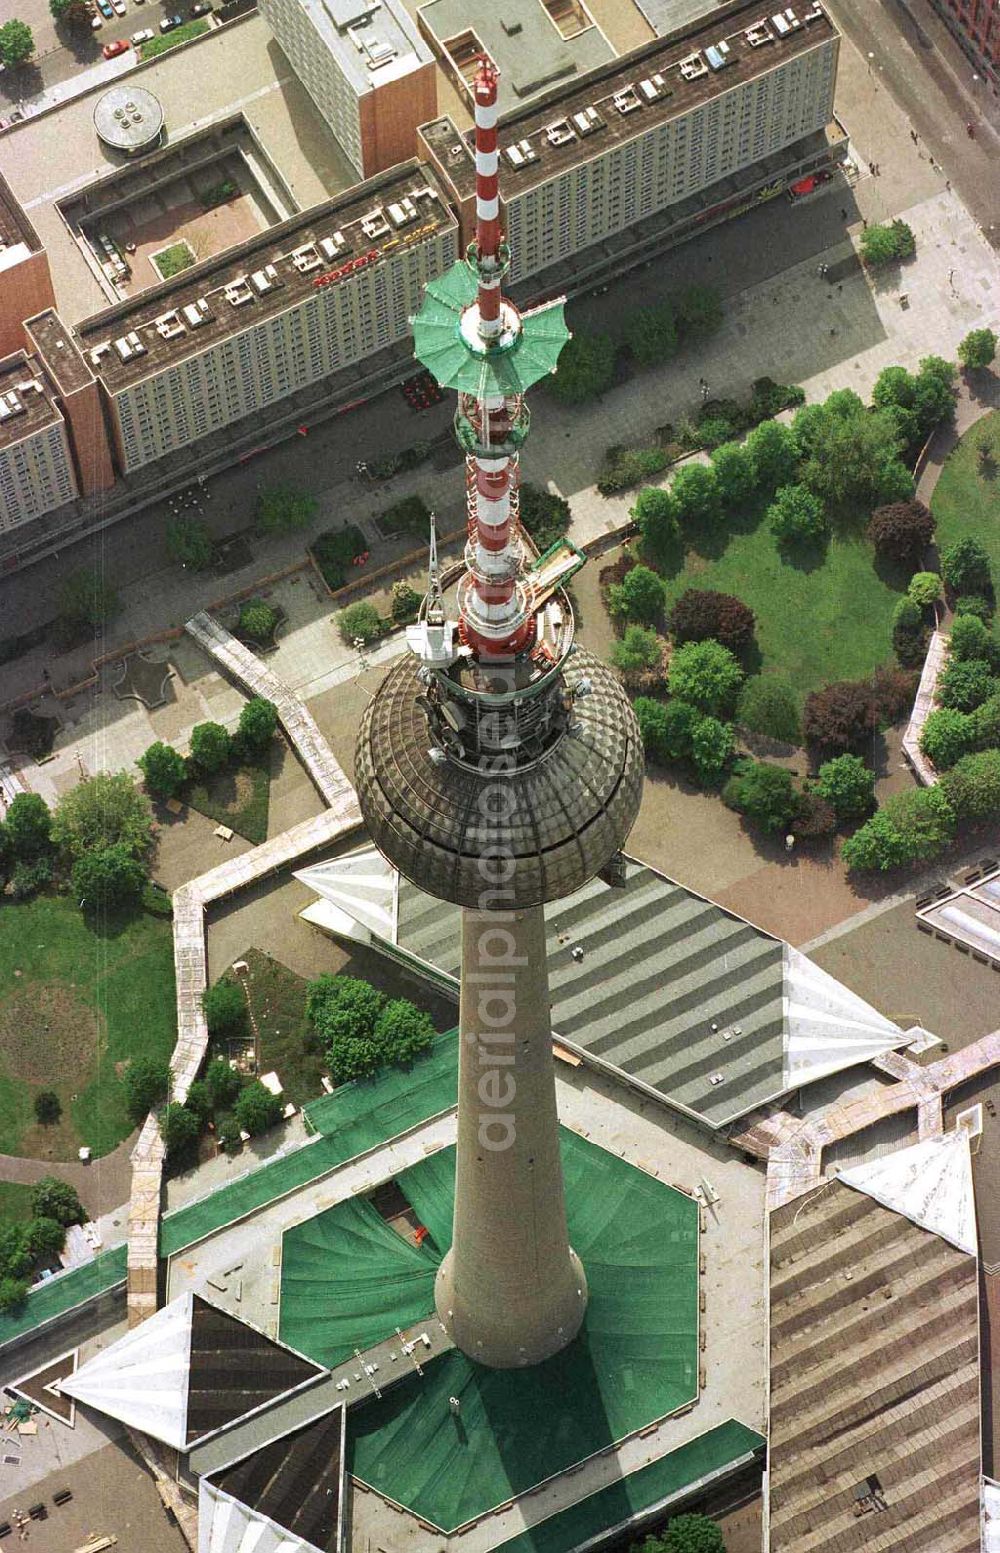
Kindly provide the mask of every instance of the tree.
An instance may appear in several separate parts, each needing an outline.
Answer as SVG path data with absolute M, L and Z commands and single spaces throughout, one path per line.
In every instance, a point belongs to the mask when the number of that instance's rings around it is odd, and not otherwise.
M 222 1111 L 232 1106 L 242 1087 L 242 1081 L 238 1072 L 222 1057 L 216 1057 L 209 1062 L 204 1072 L 204 1080 L 214 1112 Z
M 422 600 L 421 595 L 401 578 L 392 584 L 390 612 L 392 619 L 397 624 L 404 625 L 417 619 Z
M 142 772 L 146 789 L 155 798 L 166 801 L 175 797 L 187 780 L 187 769 L 182 755 L 171 746 L 161 741 L 157 741 L 150 745 L 136 763 Z
M 673 307 L 669 301 L 630 311 L 626 321 L 624 333 L 625 342 L 640 365 L 653 366 L 669 359 L 676 353 L 678 346 L 677 324 Z
M 971 714 L 973 747 L 981 750 L 1000 746 L 1000 695 L 993 695 Z
M 928 508 L 921 502 L 915 500 L 881 506 L 874 511 L 867 527 L 867 535 L 880 557 L 913 567 L 918 566 L 934 537 L 935 527 L 934 520 Z
M 0 1277 L 0 1312 L 8 1313 L 19 1308 L 26 1301 L 29 1291 L 29 1285 L 26 1280 L 9 1277 Z M 0 26 L 0 34 L 4 30 Z
M 921 360 L 914 382 L 913 408 L 921 438 L 925 438 L 936 426 L 952 417 L 957 399 L 956 374 L 954 364 L 939 357 L 930 356 Z
M 149 850 L 153 835 L 153 817 L 149 802 L 125 771 L 113 774 L 101 773 L 77 785 L 61 798 L 53 816 L 52 841 L 75 858 L 87 851 L 122 845 L 132 856 L 141 857 Z
M 309 984 L 307 989 L 306 1012 L 309 1020 L 328 1044 L 328 1054 L 334 1041 L 374 1042 L 376 1024 L 385 1002 L 384 995 L 366 981 L 356 977 L 323 975 Z
M 733 653 L 718 641 L 687 642 L 676 649 L 671 660 L 668 676 L 669 693 L 712 715 L 725 716 L 733 710 L 745 674 Z
M 568 405 L 581 404 L 604 393 L 613 382 L 615 367 L 615 345 L 607 334 L 589 335 L 578 333 L 572 336 L 561 351 L 557 371 L 547 381 L 550 390 L 559 401 Z
M 887 871 L 893 868 L 932 859 L 946 847 L 954 835 L 955 817 L 944 791 L 938 786 L 913 789 L 891 795 L 882 807 L 843 844 L 842 856 L 849 869 L 860 871 Z
M 957 614 L 953 623 L 948 645 L 951 660 L 956 661 L 994 660 L 997 654 L 997 645 L 990 631 L 980 618 L 971 614 Z
M 713 287 L 693 283 L 675 297 L 676 316 L 679 331 L 684 341 L 704 339 L 719 328 L 723 318 L 723 310 L 720 295 Z
M 954 603 L 954 612 L 956 616 L 967 615 L 973 615 L 988 626 L 992 624 L 995 611 L 992 599 L 980 593 L 971 593 L 957 596 Z
M 571 517 L 570 507 L 566 498 L 530 483 L 522 483 L 518 490 L 519 518 L 521 525 L 531 536 L 540 551 L 544 551 L 569 531 Z
M 806 699 L 803 717 L 803 728 L 807 740 L 832 753 L 866 751 L 877 726 L 877 710 L 871 687 L 862 681 L 835 682 L 811 694 Z
M 945 549 L 941 555 L 941 573 L 947 586 L 954 595 L 965 594 L 992 594 L 992 581 L 989 557 L 983 546 L 971 537 L 964 537 Z
M 678 470 L 670 487 L 679 524 L 682 528 L 695 526 L 710 527 L 715 525 L 721 514 L 721 500 L 714 467 L 699 463 L 689 463 Z
M 259 530 L 265 533 L 288 533 L 302 529 L 316 517 L 319 507 L 318 498 L 290 487 L 275 486 L 263 489 L 259 495 L 256 514 L 256 524 Z
M 612 615 L 623 620 L 645 623 L 651 623 L 657 620 L 663 612 L 664 596 L 662 579 L 651 569 L 643 565 L 636 565 L 627 572 L 620 584 L 613 585 L 609 591 L 608 605 Z
M 139 1056 L 132 1059 L 125 1070 L 122 1081 L 124 1086 L 126 1107 L 129 1116 L 134 1124 L 140 1125 L 151 1110 L 167 1096 L 170 1084 L 171 1074 L 168 1062 L 149 1056 Z
M 804 485 L 781 486 L 768 510 L 769 527 L 779 544 L 793 547 L 816 546 L 825 542 L 829 534 L 829 526 L 821 499 Z
M 228 977 L 224 977 L 202 993 L 202 1006 L 210 1036 L 232 1037 L 242 1034 L 246 1027 L 247 1017 L 246 999 L 241 985 Z
M 122 843 L 110 847 L 96 848 L 84 853 L 74 861 L 71 874 L 71 883 L 75 895 L 82 905 L 91 910 L 101 910 L 134 906 L 139 902 L 147 881 L 147 874 L 143 865 Z
M 675 698 L 666 703 L 639 696 L 634 705 L 646 754 L 654 763 L 663 764 L 687 758 L 691 753 L 694 729 L 701 719 L 701 714 L 689 703 Z
M 84 1222 L 86 1214 L 76 1189 L 68 1183 L 54 1176 L 45 1176 L 32 1187 L 30 1200 L 32 1216 L 53 1219 L 65 1226 Z
M 704 716 L 696 724 L 693 731 L 691 745 L 691 756 L 697 775 L 705 786 L 714 785 L 721 777 L 734 751 L 735 743 L 732 727 L 713 716 Z
M 48 1217 L 40 1216 L 32 1219 L 28 1227 L 28 1243 L 31 1254 L 37 1262 L 49 1262 L 55 1260 L 64 1247 L 66 1236 L 66 1228 L 58 1221 Z
M 168 1160 L 175 1162 L 189 1158 L 195 1150 L 202 1128 L 198 1117 L 182 1103 L 172 1102 L 163 1109 L 160 1119 L 160 1131 L 166 1150 Z
M 893 414 L 884 410 L 867 410 L 858 396 L 848 389 L 832 393 L 823 404 L 807 405 L 796 414 L 793 431 L 803 457 L 798 479 L 829 506 L 868 507 L 912 499 L 914 487 L 913 477 L 900 460 L 903 439 Z
M 905 666 L 916 666 L 922 661 L 927 633 L 922 608 L 910 598 L 904 596 L 897 601 L 892 614 L 892 642 L 894 651 L 900 663 Z
M 374 1038 L 381 1051 L 383 1062 L 404 1066 L 432 1045 L 435 1033 L 433 1021 L 428 1014 L 406 999 L 400 998 L 385 1002 L 376 1022 Z
M 864 261 L 870 268 L 879 268 L 913 257 L 916 245 L 912 229 L 904 222 L 898 219 L 888 223 L 871 223 L 863 232 L 861 238 L 861 250 Z
M 97 630 L 118 612 L 119 604 L 118 595 L 97 572 L 80 570 L 67 577 L 59 592 L 59 614 L 70 628 L 80 630 L 87 628 Z
M 1000 749 L 988 749 L 964 755 L 948 770 L 941 775 L 940 783 L 958 820 L 977 822 L 1000 814 Z
M 359 641 L 366 645 L 378 640 L 382 633 L 382 621 L 375 607 L 366 601 L 357 601 L 343 609 L 338 618 L 338 628 L 342 639 L 347 645 L 352 646 Z
M 36 1120 L 40 1125 L 54 1125 L 61 1119 L 62 1107 L 58 1094 L 53 1090 L 45 1089 L 37 1092 L 34 1098 L 33 1107 Z
M 275 735 L 278 723 L 277 707 L 269 700 L 260 696 L 255 696 L 246 702 L 241 710 L 238 726 L 238 736 L 246 747 L 255 751 L 261 751 L 269 746 Z
M 756 621 L 752 609 L 735 596 L 709 590 L 688 589 L 678 598 L 670 612 L 670 631 L 677 643 L 714 638 L 735 653 L 749 646 L 753 638 Z
M 244 1085 L 235 1101 L 234 1108 L 235 1121 L 241 1130 L 256 1136 L 274 1126 L 281 1118 L 283 1108 L 281 1099 L 270 1091 L 257 1079 Z
M 17 793 L 8 807 L 4 829 L 6 843 L 12 856 L 19 860 L 30 860 L 37 857 L 48 849 L 51 843 L 52 817 L 47 805 L 41 795 L 33 793 Z
M 986 327 L 970 331 L 960 343 L 958 349 L 958 359 L 966 369 L 980 369 L 988 367 L 994 359 L 997 347 L 997 335 Z
M 799 801 L 791 773 L 779 766 L 766 762 L 747 759 L 739 762 L 723 790 L 723 801 L 766 832 L 785 831 L 797 810 Z
M 716 1523 L 706 1516 L 695 1513 L 686 1513 L 674 1517 L 670 1520 L 661 1539 L 648 1538 L 641 1546 L 641 1553 L 676 1553 L 725 1553 L 725 1549 L 722 1532 Z M 652 1541 L 654 1548 L 648 1548 Z M 637 1548 L 632 1553 L 640 1553 Z
M 208 525 L 201 519 L 187 515 L 181 515 L 174 518 L 168 523 L 166 533 L 166 549 L 171 559 L 183 567 L 196 571 L 206 570 L 213 564 L 215 557 L 215 548 Z M 80 0 L 68 0 L 72 5 Z M 50 0 L 51 4 L 59 0 Z
M 51 859 L 47 857 L 39 857 L 30 861 L 16 863 L 11 876 L 11 887 L 15 899 L 22 900 L 30 898 L 51 883 L 53 872 Z
M 787 744 L 798 745 L 801 739 L 801 728 L 798 698 L 787 680 L 772 673 L 750 677 L 744 685 L 738 702 L 737 721 L 748 730 Z
M 766 492 L 772 492 L 780 487 L 793 482 L 799 459 L 798 444 L 791 428 L 780 421 L 766 420 L 751 430 L 744 444 L 753 471 L 755 486 Z
M 27 1225 L 0 1218 L 0 1277 L 22 1278 L 30 1273 L 33 1260 L 29 1245 Z
M 928 571 L 916 571 L 910 581 L 907 591 L 907 597 L 922 609 L 929 609 L 937 602 L 941 595 L 941 579 L 938 573 Z
M 735 442 L 726 442 L 714 450 L 711 459 L 720 501 L 726 510 L 735 510 L 748 502 L 755 492 L 755 471 L 752 458 L 745 445 Z
M 953 708 L 944 707 L 931 712 L 926 719 L 920 738 L 920 749 L 939 771 L 946 770 L 955 764 L 961 757 L 974 749 L 976 742 L 976 726 L 969 714 Z
M 382 1064 L 382 1054 L 380 1048 L 373 1038 L 361 1035 L 338 1034 L 330 1039 L 326 1049 L 327 1060 L 334 1082 L 339 1084 L 372 1076 Z
M 629 515 L 636 521 L 642 536 L 644 550 L 655 559 L 665 560 L 678 550 L 679 543 L 679 531 L 676 503 L 670 491 L 655 487 L 644 487 L 638 494 Z
M 190 743 L 190 753 L 192 762 L 199 771 L 205 774 L 212 774 L 222 769 L 232 757 L 232 738 L 224 726 L 215 722 L 206 722 L 194 726 L 191 732 Z
M 251 598 L 241 605 L 238 623 L 238 632 L 253 642 L 266 644 L 271 641 L 279 618 L 276 610 L 264 600 L 259 598 Z
M 49 7 L 50 13 L 56 22 L 64 21 L 70 24 L 89 27 L 91 22 L 91 12 L 86 0 L 49 0 Z
M 983 659 L 954 660 L 949 662 L 937 682 L 937 698 L 941 706 L 958 709 L 963 712 L 971 712 L 1000 689 L 994 677 L 992 665 Z
M 831 804 L 839 821 L 861 818 L 871 812 L 875 802 L 875 773 L 856 755 L 845 753 L 823 763 L 820 767 L 815 787 L 820 796 Z
M 663 643 L 654 630 L 634 624 L 626 627 L 622 638 L 612 644 L 609 654 L 611 664 L 626 676 L 655 671 L 662 663 Z
M 0 25 L 0 63 L 11 69 L 21 66 L 31 57 L 35 49 L 32 31 L 23 21 L 12 19 Z

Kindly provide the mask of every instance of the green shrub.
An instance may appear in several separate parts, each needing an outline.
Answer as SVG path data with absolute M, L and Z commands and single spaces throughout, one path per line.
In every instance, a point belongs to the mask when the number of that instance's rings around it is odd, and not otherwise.
M 656 448 L 641 449 L 613 446 L 607 449 L 597 480 L 597 489 L 602 496 L 609 496 L 628 489 L 663 472 L 671 461 L 664 450 Z
M 608 606 L 611 615 L 623 621 L 652 623 L 661 616 L 664 605 L 664 592 L 662 579 L 652 569 L 638 564 L 628 571 L 620 584 L 613 584 L 609 591 Z
M 277 731 L 278 721 L 277 707 L 269 700 L 260 696 L 254 696 L 245 703 L 241 710 L 238 726 L 238 737 L 245 748 L 255 751 L 261 751 L 267 748 L 273 740 Z
M 203 520 L 190 516 L 181 515 L 168 522 L 166 534 L 166 546 L 169 557 L 183 567 L 196 571 L 205 570 L 211 566 L 215 558 L 215 548 L 208 526 Z
M 941 786 L 909 790 L 891 795 L 882 807 L 843 844 L 842 857 L 849 869 L 860 871 L 887 871 L 893 868 L 932 859 L 943 851 L 954 835 L 955 815 Z
M 126 1108 L 129 1116 L 135 1125 L 140 1125 L 150 1110 L 168 1095 L 171 1075 L 169 1066 L 166 1061 L 147 1056 L 138 1056 L 131 1059 L 124 1073 L 122 1081 L 125 1093 Z
M 767 513 L 770 530 L 779 544 L 791 546 L 815 546 L 825 542 L 829 534 L 829 525 L 821 499 L 803 485 L 789 485 L 779 488 Z
M 1000 693 L 991 696 L 971 713 L 972 733 L 975 748 L 980 749 L 1000 747 Z
M 22 900 L 30 898 L 51 884 L 53 877 L 53 868 L 51 858 L 40 857 L 33 860 L 17 863 L 12 872 L 10 882 L 15 899 Z
M 629 311 L 624 331 L 625 342 L 638 363 L 643 366 L 654 366 L 669 359 L 676 353 L 678 346 L 677 325 L 673 307 L 669 301 Z
M 345 607 L 338 616 L 338 628 L 342 639 L 348 646 L 353 646 L 359 641 L 367 646 L 381 638 L 383 628 L 381 618 L 374 606 L 366 601 L 358 601 Z
M 654 630 L 634 624 L 627 627 L 621 639 L 612 644 L 609 654 L 609 662 L 624 675 L 633 675 L 656 670 L 662 662 L 663 643 Z
M 27 1280 L 8 1277 L 0 1277 L 0 1312 L 9 1313 L 17 1310 L 26 1302 L 30 1287 Z
M 419 1009 L 410 1000 L 399 998 L 385 1003 L 377 1019 L 374 1032 L 375 1043 L 380 1049 L 382 1062 L 399 1066 L 411 1063 L 417 1055 L 431 1046 L 435 1033 L 433 1021 L 427 1013 Z
M 965 713 L 952 708 L 941 708 L 930 713 L 924 725 L 920 739 L 920 749 L 939 771 L 943 771 L 954 765 L 961 757 L 973 749 L 976 741 L 975 726 L 971 717 Z
M 186 1162 L 194 1156 L 202 1128 L 198 1117 L 184 1105 L 177 1102 L 172 1102 L 164 1108 L 160 1118 L 160 1131 L 166 1150 L 167 1159 L 172 1163 Z
M 568 532 L 571 520 L 569 503 L 561 496 L 530 483 L 524 483 L 519 488 L 518 495 L 520 523 L 533 540 L 539 551 L 543 552 Z
M 703 785 L 714 786 L 722 777 L 735 749 L 735 741 L 732 727 L 713 716 L 703 716 L 692 730 L 691 757 L 696 773 Z
M 82 1223 L 86 1220 L 86 1213 L 77 1191 L 71 1184 L 53 1176 L 45 1176 L 35 1184 L 31 1191 L 30 1201 L 32 1216 L 52 1219 L 64 1226 Z
M 750 432 L 744 444 L 753 471 L 755 487 L 766 492 L 772 492 L 781 487 L 793 483 L 799 459 L 798 444 L 791 428 L 780 421 L 764 420 Z
M 798 745 L 802 736 L 798 700 L 790 684 L 780 676 L 771 673 L 750 677 L 744 685 L 740 694 L 737 710 L 737 722 L 748 730 L 787 744 Z
M 210 1091 L 204 1080 L 196 1079 L 190 1084 L 185 1102 L 186 1106 L 198 1120 L 203 1129 L 213 1115 L 214 1107 Z
M 907 597 L 922 608 L 930 608 L 937 602 L 941 595 L 941 579 L 938 573 L 927 571 L 917 571 L 911 579 L 907 591 Z
M 927 637 L 927 629 L 922 608 L 910 598 L 904 595 L 895 605 L 892 616 L 892 642 L 894 651 L 901 665 L 911 667 L 920 664 L 923 659 Z
M 277 611 L 262 598 L 252 598 L 241 604 L 237 629 L 239 634 L 257 643 L 267 643 L 271 641 L 278 619 Z
M 726 442 L 716 448 L 712 455 L 712 465 L 715 475 L 716 485 L 720 500 L 724 508 L 731 511 L 738 509 L 753 497 L 755 490 L 755 471 L 753 461 L 746 447 L 737 442 Z
M 72 889 L 80 904 L 88 910 L 102 910 L 139 905 L 147 880 L 146 871 L 142 863 L 122 844 L 109 847 L 98 848 L 83 854 L 74 861 L 71 874 Z
M 1000 749 L 987 749 L 964 755 L 948 770 L 941 775 L 940 784 L 958 820 L 976 822 L 1000 815 Z
M 151 846 L 153 837 L 153 816 L 149 800 L 140 791 L 128 772 L 101 773 L 80 783 L 62 796 L 53 816 L 52 841 L 75 858 L 86 851 L 122 845 L 138 858 L 144 856 Z
M 744 678 L 744 671 L 731 651 L 716 641 L 708 640 L 700 642 L 690 642 L 676 648 L 672 656 L 668 674 L 668 684 L 671 694 L 711 715 L 726 716 L 733 710 Z
M 997 343 L 997 335 L 990 329 L 985 327 L 970 331 L 958 345 L 958 359 L 966 369 L 980 369 L 989 366 L 995 358 Z
M 175 797 L 186 781 L 187 771 L 183 757 L 171 746 L 161 741 L 157 741 L 150 745 L 136 763 L 142 772 L 147 790 L 154 798 L 168 800 Z
M 725 803 L 766 832 L 785 831 L 800 805 L 799 798 L 790 772 L 779 766 L 765 762 L 747 759 L 739 762 L 724 787 L 722 796 Z
M 644 551 L 656 559 L 667 560 L 679 549 L 679 529 L 675 503 L 670 491 L 657 487 L 646 487 L 639 491 L 634 505 L 630 510 L 630 515 L 635 521 L 641 533 Z
M 701 719 L 701 713 L 687 702 L 672 698 L 668 703 L 638 696 L 634 706 L 647 757 L 656 764 L 665 764 L 688 758 L 691 754 L 694 729 Z
M 265 533 L 287 533 L 296 531 L 308 525 L 317 516 L 319 505 L 316 497 L 290 487 L 276 486 L 263 489 L 258 497 L 256 519 L 257 528 Z
M 950 660 L 937 682 L 937 699 L 941 706 L 956 709 L 962 712 L 972 712 L 1000 689 L 994 676 L 991 664 L 981 659 Z
M 226 976 L 204 991 L 202 997 L 202 1006 L 210 1036 L 229 1037 L 242 1035 L 246 1028 L 248 1015 L 245 994 L 240 984 Z
M 975 616 L 988 626 L 992 623 L 994 616 L 994 606 L 991 599 L 982 594 L 973 593 L 955 597 L 954 610 L 956 616 L 967 615 Z
M 557 372 L 546 380 L 550 391 L 561 402 L 567 405 L 581 404 L 601 395 L 610 387 L 614 377 L 616 352 L 612 339 L 607 334 L 591 335 L 576 332 L 561 350 Z
M 66 1243 L 66 1227 L 53 1218 L 40 1216 L 32 1219 L 27 1229 L 28 1249 L 36 1262 L 45 1263 L 55 1262 Z
M 949 639 L 950 658 L 955 661 L 983 660 L 990 661 L 995 651 L 995 644 L 991 633 L 980 617 L 974 614 L 963 613 L 956 615 Z
M 242 1146 L 242 1140 L 241 1131 L 234 1117 L 228 1116 L 218 1119 L 216 1134 L 219 1147 L 225 1154 L 230 1155 L 237 1153 Z
M 281 1118 L 283 1107 L 281 1099 L 270 1091 L 258 1080 L 252 1080 L 241 1088 L 234 1105 L 234 1117 L 237 1127 L 253 1136 L 257 1136 L 275 1125 Z
M 349 568 L 358 557 L 365 553 L 367 545 L 363 532 L 353 523 L 343 528 L 325 532 L 311 546 L 312 554 L 327 586 L 332 592 L 344 586 Z
M 422 602 L 422 596 L 405 581 L 399 580 L 392 585 L 390 613 L 393 621 L 396 625 L 406 625 L 416 621 Z
M 774 417 L 784 410 L 799 407 L 805 402 L 805 392 L 800 386 L 779 384 L 766 375 L 753 381 L 748 416 L 755 423 Z
M 232 739 L 224 726 L 215 722 L 206 722 L 196 725 L 192 730 L 190 740 L 190 751 L 192 760 L 200 772 L 210 774 L 220 770 L 228 763 L 232 756 Z
M 914 256 L 916 244 L 912 229 L 902 220 L 896 219 L 887 223 L 870 223 L 861 235 L 861 250 L 864 261 L 870 268 L 879 268 Z
M 98 630 L 119 611 L 120 603 L 117 593 L 99 572 L 80 570 L 67 577 L 59 592 L 59 611 L 61 620 L 72 630 Z
M 225 1110 L 232 1106 L 242 1087 L 242 1081 L 238 1072 L 222 1057 L 215 1057 L 207 1064 L 204 1075 L 204 1081 L 210 1098 L 213 1111 L 217 1112 Z
M 670 487 L 678 521 L 682 529 L 693 527 L 710 527 L 716 524 L 721 514 L 721 499 L 714 467 L 692 462 L 680 468 L 674 478 Z
M 47 805 L 41 795 L 33 793 L 18 793 L 11 801 L 7 811 L 4 827 L 5 840 L 10 853 L 16 860 L 29 861 L 48 851 L 51 841 L 52 817 Z
M 976 594 L 992 595 L 992 582 L 989 556 L 981 544 L 970 537 L 963 537 L 946 549 L 941 556 L 941 573 L 945 583 L 953 595 Z
M 820 796 L 831 804 L 838 820 L 844 821 L 861 818 L 871 812 L 875 802 L 875 773 L 856 755 L 845 753 L 821 765 L 815 787 Z

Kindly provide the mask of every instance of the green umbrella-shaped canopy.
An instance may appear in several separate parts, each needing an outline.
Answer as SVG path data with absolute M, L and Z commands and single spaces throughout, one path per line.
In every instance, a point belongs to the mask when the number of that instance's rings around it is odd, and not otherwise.
M 569 338 L 561 301 L 551 303 L 523 315 L 521 329 L 513 341 L 476 349 L 462 336 L 460 325 L 462 313 L 475 301 L 478 289 L 475 273 L 460 259 L 441 277 L 427 284 L 421 309 L 412 321 L 416 357 L 442 387 L 479 397 L 520 394 L 555 369 L 561 349 Z

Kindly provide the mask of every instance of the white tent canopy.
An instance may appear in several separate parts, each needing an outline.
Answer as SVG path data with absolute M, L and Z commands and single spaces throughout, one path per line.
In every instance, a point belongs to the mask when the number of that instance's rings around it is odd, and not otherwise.
M 785 1041 L 784 1050 L 784 1082 L 787 1090 L 811 1082 L 882 1054 L 902 1044 L 904 1038 L 898 1026 L 793 947 L 786 945 L 784 951 Z
M 189 1293 L 177 1299 L 125 1335 L 105 1351 L 99 1353 L 62 1382 L 63 1393 L 180 1450 L 186 1444 L 189 1367 L 193 1296 Z
M 971 1255 L 977 1254 L 977 1234 L 969 1136 L 962 1127 L 941 1137 L 922 1141 L 877 1160 L 840 1171 L 838 1179 Z
M 314 1545 L 279 1527 L 273 1521 L 242 1504 L 203 1478 L 199 1486 L 199 1532 L 198 1553 L 318 1553 Z

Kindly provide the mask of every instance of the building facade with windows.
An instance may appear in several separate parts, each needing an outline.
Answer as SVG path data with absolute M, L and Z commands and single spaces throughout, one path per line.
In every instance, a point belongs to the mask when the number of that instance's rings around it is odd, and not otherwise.
M 503 172 L 505 231 L 512 250 L 512 278 L 515 283 L 572 259 L 582 251 L 641 225 L 662 211 L 683 205 L 823 134 L 832 121 L 840 35 L 821 3 L 802 0 L 771 17 L 761 17 L 759 5 L 739 1 L 714 10 L 712 20 L 651 42 L 586 77 L 569 90 L 551 94 L 526 110 L 501 116 L 497 135 Z M 452 188 L 456 205 L 467 214 L 476 178 L 470 143 L 446 118 L 421 129 L 424 147 Z
M 426 283 L 447 270 L 457 256 L 457 222 L 431 169 L 412 161 L 391 174 L 308 211 L 142 295 L 133 303 L 116 306 L 80 325 L 75 333 L 103 394 L 118 469 L 126 475 L 155 460 L 178 451 L 404 339 Z
M 369 177 L 403 161 L 415 154 L 417 127 L 436 114 L 435 59 L 400 0 L 260 0 L 260 11 L 304 87 L 361 177 Z
M 23 318 L 55 304 L 48 256 L 28 216 L 18 203 L 5 179 L 0 175 L 0 358 L 20 349 L 25 345 L 22 324 Z
M 1000 85 L 1000 0 L 932 0 L 935 5 L 972 60 L 994 87 Z
M 66 424 L 57 404 L 54 386 L 39 359 L 22 350 L 0 360 L 0 534 L 34 520 L 76 498 L 78 490 Z

